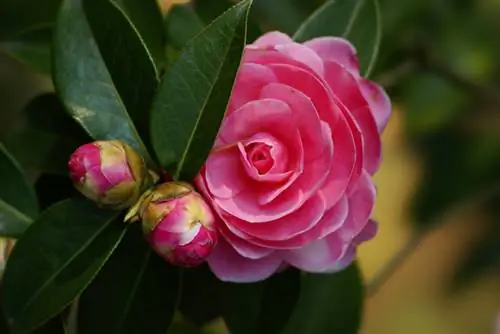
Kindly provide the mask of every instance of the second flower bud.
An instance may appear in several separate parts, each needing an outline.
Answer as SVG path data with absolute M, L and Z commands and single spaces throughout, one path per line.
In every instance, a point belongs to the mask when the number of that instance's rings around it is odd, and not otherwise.
M 168 182 L 159 185 L 144 194 L 137 204 L 130 210 L 125 219 L 127 221 L 141 220 L 143 231 L 148 241 L 156 252 L 171 264 L 184 267 L 194 267 L 202 264 L 214 248 L 218 239 L 218 235 L 214 225 L 214 218 L 211 209 L 201 196 L 190 185 L 180 182 Z

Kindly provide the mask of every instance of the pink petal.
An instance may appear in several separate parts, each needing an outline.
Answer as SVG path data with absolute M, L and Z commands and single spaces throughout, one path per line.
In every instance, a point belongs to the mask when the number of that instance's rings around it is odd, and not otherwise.
M 327 84 L 321 77 L 317 76 L 312 73 L 297 66 L 279 63 L 266 65 L 274 72 L 280 83 L 294 88 L 300 91 L 311 100 L 315 107 L 320 118 L 329 124 L 332 130 L 338 121 L 339 115 L 341 112 L 333 100 L 333 97 Z
M 253 46 L 272 46 L 282 44 L 286 44 L 293 43 L 293 40 L 287 35 L 281 32 L 277 31 L 272 31 L 265 34 L 258 38 L 255 42 L 250 45 Z
M 245 104 L 251 101 L 257 100 L 261 89 L 266 85 L 273 82 L 276 82 L 276 78 L 273 72 L 265 66 L 253 63 L 242 63 L 242 64 L 239 70 L 229 104 L 228 113 L 230 113 L 238 109 Z
M 356 246 L 352 245 L 348 245 L 343 252 L 342 256 L 330 267 L 323 270 L 323 273 L 332 273 L 344 270 L 346 268 L 354 261 L 356 254 Z
M 265 248 L 260 246 L 255 245 L 240 237 L 234 234 L 227 228 L 225 224 L 220 224 L 219 231 L 225 239 L 234 249 L 238 254 L 245 258 L 250 259 L 260 259 L 269 255 L 275 251 L 269 248 Z
M 361 132 L 361 128 L 359 126 L 356 122 L 353 115 L 350 113 L 340 101 L 336 101 L 337 104 L 345 117 L 346 122 L 348 125 L 354 141 L 355 151 L 355 160 L 353 168 L 350 179 L 349 186 L 356 182 L 356 181 L 361 174 L 363 170 L 364 161 L 363 150 L 363 136 Z
M 315 241 L 300 249 L 281 252 L 284 261 L 295 267 L 308 272 L 322 272 L 333 266 L 342 255 L 343 246 L 342 241 L 336 233 L 334 233 L 325 238 Z
M 251 223 L 240 220 L 233 217 L 229 217 L 225 220 L 233 226 L 244 232 L 252 238 L 257 238 L 262 240 L 277 241 L 278 243 L 282 240 L 291 238 L 313 228 L 323 217 L 325 210 L 325 204 L 323 199 L 319 196 L 313 196 L 307 201 L 297 210 L 289 215 L 277 220 L 261 223 Z M 262 242 L 260 245 L 274 247 L 277 243 L 274 244 Z
M 223 150 L 218 150 L 212 151 L 206 163 L 205 173 L 206 185 L 212 194 L 214 196 L 222 198 L 230 198 L 235 196 L 247 188 L 251 187 L 252 183 L 246 173 L 240 158 L 239 150 L 237 146 L 233 146 Z
M 295 172 L 288 169 L 289 162 L 288 153 L 288 149 L 281 144 L 278 140 L 268 133 L 259 133 L 249 139 L 245 144 L 238 142 L 238 148 L 242 162 L 248 176 L 256 181 L 265 182 L 282 182 L 287 180 Z M 263 143 L 271 147 L 271 154 L 275 163 L 268 172 L 264 174 L 260 174 L 250 161 L 249 161 L 246 153 L 245 146 L 254 143 Z M 291 161 L 290 165 L 296 165 L 297 163 Z M 297 140 L 301 140 L 298 137 Z M 292 156 L 292 161 L 294 157 Z
M 344 223 L 345 222 L 349 212 L 348 201 L 346 197 L 342 197 L 334 206 L 327 211 L 325 213 L 319 222 L 311 229 L 306 231 L 302 234 L 284 241 L 287 245 L 304 245 L 313 240 L 322 239 L 341 228 Z
M 389 119 L 392 109 L 391 103 L 390 99 L 385 91 L 381 87 L 374 83 L 368 80 L 360 79 L 360 84 L 361 90 L 370 107 L 370 109 L 378 127 L 379 133 L 382 133 Z
M 346 191 L 352 176 L 355 172 L 359 152 L 348 124 L 343 115 L 341 115 L 341 120 L 333 130 L 333 137 L 334 151 L 332 165 L 327 179 L 320 192 L 327 201 L 327 208 L 329 208 L 339 201 Z
M 213 203 L 228 213 L 242 220 L 254 223 L 260 223 L 278 219 L 284 217 L 297 210 L 307 199 L 304 193 L 295 191 L 291 192 L 287 191 L 285 192 L 271 203 L 267 205 L 262 205 L 257 201 L 259 194 L 257 189 L 248 189 L 231 198 L 215 198 Z
M 377 224 L 374 220 L 370 220 L 360 233 L 355 238 L 352 243 L 345 247 L 342 255 L 338 261 L 331 267 L 324 271 L 330 273 L 331 273 L 343 270 L 347 267 L 353 262 L 355 258 L 358 245 L 365 241 L 372 239 L 375 235 L 377 231 Z
M 304 170 L 304 147 L 300 138 L 300 134 L 296 130 L 296 136 L 292 139 L 294 139 L 294 143 L 290 147 L 294 157 L 289 165 L 290 170 L 292 173 L 288 179 L 284 183 L 280 184 L 275 187 L 271 188 L 264 188 L 259 191 L 259 196 L 258 201 L 261 205 L 265 205 L 270 203 L 290 187 L 302 174 Z
M 361 232 L 354 238 L 353 242 L 358 245 L 359 245 L 364 242 L 368 241 L 374 238 L 376 235 L 378 231 L 378 223 L 374 220 L 370 219 Z
M 347 108 L 349 110 L 359 109 L 368 105 L 367 101 L 363 95 L 357 79 L 355 75 L 348 71 L 335 61 L 325 61 L 324 65 L 325 67 L 325 80 L 330 88 L 333 95 L 335 95 Z
M 323 238 L 331 234 L 342 226 L 348 214 L 348 209 L 347 200 L 344 198 L 323 215 L 319 221 L 315 221 L 314 224 L 308 224 L 308 228 L 304 229 L 303 233 L 292 237 L 288 239 L 278 240 L 251 239 L 251 242 L 260 246 L 286 250 L 293 249 L 299 249 L 306 246 L 312 242 Z
M 314 158 L 318 155 L 322 153 L 327 145 L 322 137 L 317 135 L 322 132 L 320 119 L 316 109 L 310 98 L 309 98 L 300 91 L 290 86 L 279 83 L 272 83 L 263 88 L 260 95 L 260 98 L 265 99 L 275 99 L 285 102 L 290 108 L 294 116 L 297 120 L 297 125 L 298 125 L 302 142 L 307 149 L 308 155 Z
M 235 144 L 239 141 L 249 140 L 253 135 L 262 132 L 271 134 L 276 138 L 286 144 L 288 138 L 295 135 L 288 130 L 296 128 L 295 119 L 290 108 L 283 101 L 268 99 L 249 102 L 226 117 L 222 123 L 219 135 L 226 144 Z
M 359 74 L 359 63 L 357 57 L 356 50 L 349 41 L 338 37 L 322 37 L 318 38 L 315 38 L 303 44 L 315 51 L 319 56 L 319 57 L 325 61 L 334 61 L 345 67 L 346 69 L 354 74 Z
M 307 47 L 301 44 L 295 43 L 283 45 L 276 45 L 275 49 L 281 53 L 311 68 L 317 75 L 322 76 L 324 72 L 323 63 L 321 59 L 314 51 Z
M 328 125 L 324 122 L 322 122 L 322 136 L 323 140 L 326 145 L 323 152 L 313 160 L 308 162 L 304 162 L 304 167 L 302 173 L 297 178 L 286 190 L 286 192 L 296 192 L 300 193 L 302 198 L 306 200 L 312 196 L 317 190 L 321 188 L 327 178 L 332 164 L 333 152 L 333 145 L 331 139 L 331 133 Z M 280 196 L 284 193 L 280 191 L 267 194 L 259 200 L 260 204 L 270 205 Z
M 350 189 L 349 195 L 349 214 L 344 225 L 342 227 L 339 232 L 343 240 L 350 242 L 365 228 L 373 211 L 376 194 L 376 191 L 370 176 L 364 171 L 352 189 Z
M 378 169 L 381 163 L 382 153 L 381 141 L 377 126 L 368 107 L 362 107 L 351 112 L 360 128 L 363 138 L 363 168 L 372 176 Z
M 220 239 L 215 249 L 207 259 L 207 261 L 213 273 L 222 281 L 245 283 L 257 282 L 266 279 L 271 276 L 280 268 L 282 261 L 278 255 L 274 253 L 267 257 L 257 260 L 252 260 L 242 257 L 236 253 L 232 247 L 227 244 L 224 239 Z

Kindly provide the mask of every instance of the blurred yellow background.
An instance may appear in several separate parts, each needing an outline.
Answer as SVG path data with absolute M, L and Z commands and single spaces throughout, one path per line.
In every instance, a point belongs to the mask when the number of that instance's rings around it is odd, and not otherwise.
M 474 334 L 493 333 L 495 317 L 500 311 L 500 287 L 497 276 L 487 277 L 470 286 L 463 292 L 453 296 L 445 295 L 446 283 L 465 248 L 476 237 L 482 233 L 480 214 L 472 208 L 457 210 L 444 218 L 446 223 L 426 236 L 420 246 L 386 284 L 372 297 L 367 299 L 362 334 Z M 401 113 L 395 110 L 383 137 L 384 159 L 382 166 L 375 178 L 378 188 L 378 196 L 375 217 L 380 223 L 379 235 L 373 240 L 361 246 L 359 253 L 360 264 L 367 281 L 371 278 L 379 268 L 405 244 L 410 236 L 410 217 L 407 209 L 420 176 L 419 160 L 405 144 L 403 133 L 404 120 Z M 477 224 L 467 224 L 472 218 Z

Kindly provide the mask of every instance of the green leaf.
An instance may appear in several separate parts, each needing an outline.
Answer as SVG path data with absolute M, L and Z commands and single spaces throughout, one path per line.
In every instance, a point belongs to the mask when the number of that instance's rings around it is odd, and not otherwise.
M 81 0 L 65 0 L 61 9 L 58 19 L 55 32 L 53 55 L 53 72 L 54 83 L 59 96 L 68 111 L 90 136 L 97 140 L 118 139 L 123 141 L 135 148 L 150 162 L 152 161 L 128 113 L 124 102 L 107 69 L 94 39 L 82 8 Z
M 162 259 L 154 253 L 146 242 L 138 225 L 130 228 L 119 246 L 93 282 L 80 297 L 78 322 L 80 334 L 92 334 L 96 333 L 121 334 L 131 333 L 165 334 L 171 322 L 177 302 L 179 290 L 179 270 L 170 266 Z
M 231 334 L 255 334 L 260 313 L 263 297 L 265 282 L 259 282 L 257 283 L 246 284 L 234 283 L 224 283 L 222 288 L 223 308 L 223 316 L 225 323 Z
M 62 315 L 58 315 L 50 320 L 46 323 L 31 333 L 33 334 L 66 334 L 66 330 Z
M 201 0 L 191 0 L 190 3 L 192 7 L 201 20 L 206 24 L 209 24 L 219 16 L 229 9 L 235 3 L 231 0 L 213 0 L 209 1 Z M 254 0 L 254 4 L 249 14 L 247 25 L 247 43 L 252 42 L 262 35 L 263 32 L 257 23 L 257 19 L 260 13 L 255 12 L 256 4 L 260 0 Z
M 134 26 L 139 34 L 146 48 L 150 54 L 159 73 L 165 66 L 165 51 L 166 35 L 163 26 L 163 17 L 157 1 L 153 0 L 114 0 L 117 6 L 121 8 Z
M 16 245 L 7 263 L 2 284 L 2 302 L 5 314 L 13 334 L 29 332 L 40 326 L 62 310 L 83 291 L 104 264 L 124 234 L 123 224 L 117 218 L 118 212 L 100 209 L 92 202 L 80 198 L 61 202 L 49 208 L 39 218 L 25 233 Z
M 177 49 L 180 50 L 195 36 L 205 28 L 205 24 L 204 23 L 193 9 L 191 4 L 179 4 L 173 6 L 169 11 L 165 19 L 165 28 L 167 36 L 168 45 Z
M 192 180 L 204 163 L 213 145 L 226 109 L 241 59 L 246 40 L 246 25 L 248 13 L 252 0 L 244 0 L 226 12 L 187 44 L 183 51 L 169 69 L 163 79 L 154 102 L 152 112 L 152 142 L 161 165 L 177 179 Z
M 285 329 L 284 334 L 322 334 L 326 333 L 345 334 L 357 334 L 359 330 L 362 316 L 363 302 L 363 288 L 361 275 L 356 265 L 352 265 L 340 272 L 333 274 L 304 274 L 302 278 L 300 296 L 290 321 Z
M 276 274 L 266 281 L 264 289 L 261 309 L 257 324 L 257 333 L 266 334 L 280 333 L 286 326 L 291 316 L 299 297 L 301 282 L 300 280 L 301 272 L 295 269 L 287 269 L 286 271 Z
M 222 315 L 222 289 L 223 283 L 214 276 L 207 264 L 205 264 L 197 268 L 184 270 L 182 276 L 182 291 L 178 309 L 182 315 L 190 321 L 200 327 Z
M 51 74 L 51 53 L 52 31 L 48 28 L 43 28 L 32 31 L 28 31 L 0 42 L 0 48 L 12 57 L 20 61 L 20 62 L 37 70 L 44 74 Z
M 21 236 L 31 223 L 38 213 L 38 207 L 36 195 L 33 189 L 27 182 L 18 164 L 2 144 L 0 144 L 0 235 L 8 237 L 17 238 Z
M 346 38 L 354 45 L 357 50 L 361 71 L 364 76 L 368 77 L 375 66 L 382 34 L 381 18 L 378 0 L 329 0 L 314 12 L 299 28 L 295 33 L 294 38 L 297 42 L 302 42 L 316 37 L 327 36 L 337 36 Z
M 256 333 L 269 334 L 280 333 L 287 324 L 299 296 L 300 286 L 300 271 L 294 269 L 290 269 L 275 275 L 263 282 L 248 284 L 236 284 L 224 283 L 222 288 L 223 300 L 223 316 L 227 326 L 232 334 L 252 334 Z
M 87 19 L 102 58 L 111 78 L 113 84 L 127 112 L 143 140 L 149 147 L 149 112 L 155 91 L 159 80 L 160 74 L 152 55 L 148 49 L 140 32 L 123 7 L 113 0 L 82 0 Z M 156 7 L 155 0 L 126 0 L 122 1 L 144 16 L 148 16 L 140 7 L 134 6 L 134 2 L 145 3 L 145 9 Z M 163 36 L 164 32 L 161 21 L 157 31 L 158 35 Z
M 43 94 L 30 101 L 23 113 L 25 121 L 6 138 L 5 145 L 25 170 L 67 175 L 67 164 L 69 157 L 77 147 L 92 140 L 73 119 L 68 115 L 55 95 L 56 94 Z

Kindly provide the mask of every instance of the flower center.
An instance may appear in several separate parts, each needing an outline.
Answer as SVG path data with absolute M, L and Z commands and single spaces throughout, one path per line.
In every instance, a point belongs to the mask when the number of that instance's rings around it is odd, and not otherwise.
M 246 151 L 248 159 L 252 164 L 258 172 L 261 175 L 266 173 L 272 168 L 274 164 L 274 160 L 271 153 L 271 146 L 262 143 L 256 142 L 258 143 L 251 143 L 246 146 Z

